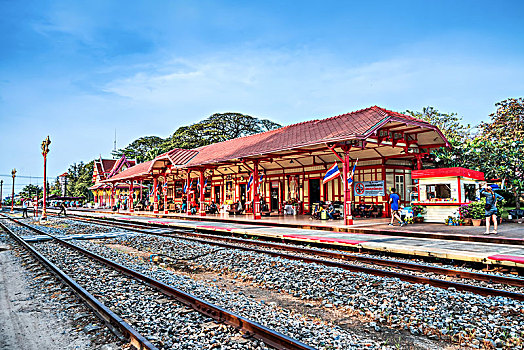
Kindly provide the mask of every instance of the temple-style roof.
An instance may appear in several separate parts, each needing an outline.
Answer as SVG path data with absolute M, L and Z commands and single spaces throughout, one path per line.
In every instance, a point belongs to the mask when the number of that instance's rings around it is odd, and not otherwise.
M 150 171 L 154 161 L 150 161 L 146 162 L 140 163 L 123 171 L 108 179 L 101 182 L 108 182 L 123 181 L 135 178 L 146 175 L 148 175 Z

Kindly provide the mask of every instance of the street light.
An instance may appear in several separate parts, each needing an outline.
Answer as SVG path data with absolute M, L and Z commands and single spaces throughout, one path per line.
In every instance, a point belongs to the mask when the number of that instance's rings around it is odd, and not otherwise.
M 0 210 L 2 209 L 2 205 L 3 199 L 2 201 L 3 196 L 2 198 L 3 184 L 3 180 L 0 180 Z
M 16 169 L 13 169 L 11 173 L 12 175 L 13 182 L 12 183 L 12 188 L 11 205 L 11 209 L 10 213 L 14 213 L 14 187 L 15 183 Z
M 46 167 L 47 155 L 49 151 L 49 146 L 51 143 L 49 136 L 47 136 L 46 140 L 42 141 L 41 147 L 42 151 L 42 154 L 44 158 L 44 177 L 43 198 L 43 208 L 42 213 L 41 220 L 47 220 L 46 205 Z

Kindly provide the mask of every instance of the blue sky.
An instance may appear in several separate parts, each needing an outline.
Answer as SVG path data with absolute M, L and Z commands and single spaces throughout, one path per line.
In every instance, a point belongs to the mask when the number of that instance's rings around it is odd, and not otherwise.
M 0 148 L 0 179 L 10 182 L 5 176 L 15 166 L 23 176 L 41 176 L 42 162 L 39 144 L 49 134 L 52 141 L 48 164 L 49 175 L 60 175 L 72 163 L 110 155 L 116 127 L 119 148 L 144 135 L 169 136 L 177 127 L 198 121 L 216 112 L 234 111 L 269 119 L 285 124 L 335 115 L 374 105 L 398 111 L 417 110 L 430 105 L 444 112 L 456 112 L 472 125 L 487 119 L 496 102 L 509 97 L 521 97 L 524 90 L 524 1 L 317 1 L 30 1 L 0 0 Z M 20 178 L 19 185 L 29 183 L 28 179 Z

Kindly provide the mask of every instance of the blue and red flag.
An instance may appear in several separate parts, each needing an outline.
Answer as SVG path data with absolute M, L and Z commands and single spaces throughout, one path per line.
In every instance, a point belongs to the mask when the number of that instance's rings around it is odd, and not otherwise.
M 333 163 L 335 164 L 330 168 L 327 171 L 323 179 L 323 184 L 324 184 L 336 178 L 341 175 L 337 163 Z
M 348 185 L 351 185 L 353 182 L 353 180 L 356 168 L 358 161 L 358 157 L 354 165 L 351 173 L 349 177 L 348 178 Z
M 247 191 L 249 192 L 251 186 L 253 182 L 253 175 L 252 173 L 247 183 Z

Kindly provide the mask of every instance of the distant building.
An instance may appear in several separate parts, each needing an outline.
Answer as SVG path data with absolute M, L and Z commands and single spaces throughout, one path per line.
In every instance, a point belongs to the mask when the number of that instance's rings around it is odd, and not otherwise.
M 92 182 L 95 184 L 89 188 L 93 194 L 96 207 L 111 207 L 111 202 L 110 200 L 112 191 L 112 186 L 101 181 L 106 180 L 119 173 L 127 169 L 136 165 L 136 160 L 128 160 L 125 155 L 118 159 L 104 159 L 100 158 L 94 161 L 93 177 Z M 128 189 L 128 185 L 123 183 L 115 185 L 114 190 L 116 195 L 125 194 Z M 135 190 L 139 190 L 138 186 Z
M 58 183 L 59 181 L 61 192 L 61 196 L 64 197 L 66 196 L 67 190 L 67 179 L 68 173 L 64 173 L 60 175 L 59 175 L 57 179 Z

